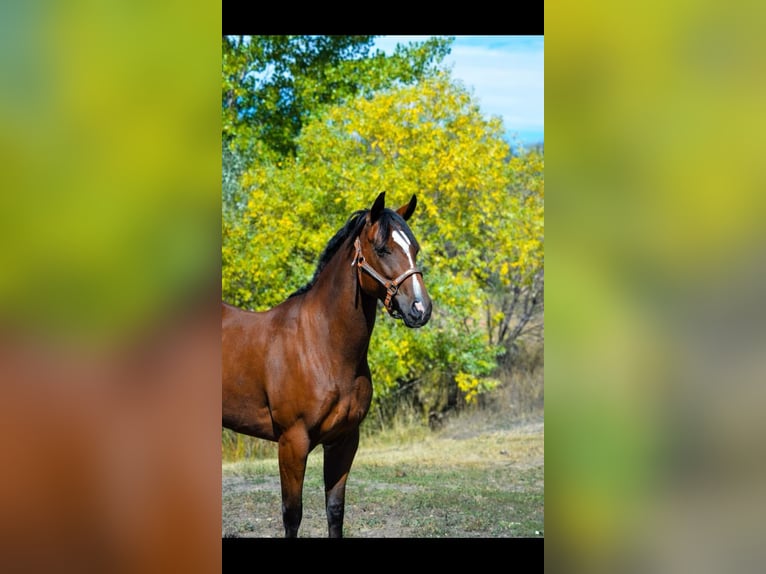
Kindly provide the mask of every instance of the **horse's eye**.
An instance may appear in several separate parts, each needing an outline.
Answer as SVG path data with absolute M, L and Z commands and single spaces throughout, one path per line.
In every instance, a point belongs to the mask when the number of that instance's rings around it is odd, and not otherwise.
M 378 256 L 382 257 L 386 255 L 391 253 L 391 251 L 385 246 L 381 246 L 383 247 L 375 247 L 375 252 L 376 252 Z

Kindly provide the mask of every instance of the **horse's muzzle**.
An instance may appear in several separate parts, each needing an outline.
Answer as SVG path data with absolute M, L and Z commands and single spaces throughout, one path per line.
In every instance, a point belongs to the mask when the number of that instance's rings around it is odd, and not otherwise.
M 430 300 L 425 301 L 425 302 L 420 299 L 415 299 L 409 307 L 410 308 L 402 311 L 402 318 L 406 326 L 413 328 L 418 328 L 426 324 L 430 318 L 432 307 Z

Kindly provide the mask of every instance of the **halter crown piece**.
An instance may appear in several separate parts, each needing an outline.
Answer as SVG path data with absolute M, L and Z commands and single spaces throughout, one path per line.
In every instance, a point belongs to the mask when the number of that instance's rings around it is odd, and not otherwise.
M 362 253 L 359 237 L 357 237 L 354 243 L 356 251 L 355 257 L 352 263 L 356 265 L 358 273 L 363 270 L 385 287 L 387 293 L 384 304 L 390 315 L 395 318 L 401 318 L 402 314 L 399 311 L 392 309 L 391 304 L 393 298 L 397 293 L 400 286 L 408 277 L 414 274 L 420 274 L 422 277 L 422 272 L 415 267 L 411 267 L 394 279 L 388 280 L 382 276 L 370 266 L 367 262 Z

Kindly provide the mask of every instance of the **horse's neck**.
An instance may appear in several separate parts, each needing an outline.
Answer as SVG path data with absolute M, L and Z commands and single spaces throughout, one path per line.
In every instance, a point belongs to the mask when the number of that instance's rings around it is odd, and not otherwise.
M 358 286 L 358 269 L 353 263 L 353 252 L 350 247 L 351 241 L 347 241 L 338 251 L 322 271 L 314 287 L 305 294 L 327 310 L 326 316 L 343 323 L 348 333 L 363 338 L 369 339 L 373 330 L 376 316 L 377 300 L 361 291 Z

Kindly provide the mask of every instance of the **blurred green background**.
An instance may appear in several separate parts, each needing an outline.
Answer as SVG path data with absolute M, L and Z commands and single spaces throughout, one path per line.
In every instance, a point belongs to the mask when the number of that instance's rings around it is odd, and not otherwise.
M 33 2 L 4 4 L 0 11 L 0 158 L 0 270 L 0 319 L 3 325 L 43 332 L 90 344 L 123 338 L 125 333 L 143 329 L 216 273 L 220 232 L 220 120 L 218 89 L 210 84 L 220 69 L 220 41 L 213 42 L 219 33 L 220 11 L 211 22 L 210 9 L 178 2 L 163 3 Z
M 764 5 L 750 2 L 727 5 L 708 1 L 613 5 L 605 2 L 553 3 L 546 6 L 547 273 L 546 472 L 546 498 L 550 559 L 565 559 L 568 571 L 751 571 L 762 566 L 764 529 L 755 510 L 763 503 L 762 454 L 766 324 L 761 299 L 766 281 L 763 214 L 766 206 L 764 148 L 766 39 L 763 34 Z

